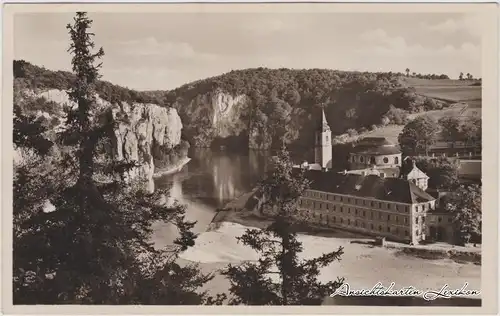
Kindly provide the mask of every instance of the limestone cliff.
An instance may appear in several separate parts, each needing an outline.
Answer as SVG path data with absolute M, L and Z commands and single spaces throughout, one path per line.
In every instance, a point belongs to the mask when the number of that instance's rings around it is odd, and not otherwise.
M 227 93 L 225 93 L 219 90 L 214 93 L 212 97 L 211 104 L 213 110 L 212 121 L 215 131 L 215 136 L 224 138 L 235 134 L 239 134 L 244 128 L 244 124 L 241 124 L 242 105 L 246 105 L 248 99 L 246 95 L 241 95 L 233 96 Z
M 239 135 L 248 131 L 248 123 L 245 116 L 250 100 L 246 94 L 235 95 L 219 90 L 202 95 L 199 95 L 195 98 L 186 102 L 177 102 L 174 106 L 178 109 L 182 119 L 186 128 L 186 134 L 195 147 L 210 147 L 214 140 L 226 138 Z
M 134 162 L 137 166 L 128 171 L 125 176 L 126 180 L 136 179 L 144 182 L 147 190 L 151 192 L 154 188 L 153 177 L 155 170 L 155 159 L 153 149 L 167 151 L 172 150 L 181 144 L 181 133 L 183 125 L 176 109 L 172 108 L 161 107 L 155 104 L 131 103 L 122 102 L 118 104 L 113 104 L 97 96 L 95 111 L 92 113 L 94 124 L 99 124 L 111 118 L 114 127 L 113 132 L 110 136 L 110 143 L 105 146 L 107 156 L 117 162 Z M 25 95 L 33 97 L 41 97 L 60 106 L 57 116 L 64 118 L 63 107 L 74 107 L 76 104 L 70 100 L 68 95 L 65 91 L 57 90 L 49 90 L 38 94 L 28 91 Z M 64 119 L 60 119 L 60 124 L 55 129 L 60 130 L 64 128 Z M 38 115 L 45 116 L 48 114 L 38 111 Z
M 115 105 L 111 107 L 112 119 L 116 124 L 114 130 L 114 137 L 112 137 L 112 156 L 116 161 L 139 162 L 139 167 L 131 169 L 128 173 L 128 177 L 132 179 L 140 178 L 147 180 L 147 187 L 148 191 L 154 191 L 153 177 L 155 169 L 153 150 L 153 146 L 160 146 L 164 149 L 169 150 L 180 144 L 181 138 L 182 123 L 176 110 L 171 108 L 165 108 L 152 104 L 131 104 L 123 103 L 120 105 Z

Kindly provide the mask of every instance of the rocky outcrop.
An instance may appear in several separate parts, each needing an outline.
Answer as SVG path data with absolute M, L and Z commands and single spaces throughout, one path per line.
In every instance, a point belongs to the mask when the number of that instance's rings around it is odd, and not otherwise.
M 186 128 L 186 134 L 189 138 L 192 144 L 197 147 L 210 147 L 215 139 L 222 139 L 239 135 L 248 131 L 248 122 L 245 121 L 244 117 L 249 108 L 250 99 L 246 94 L 234 95 L 220 90 L 216 90 L 199 96 L 186 102 L 179 102 L 174 105 L 178 109 Z
M 225 138 L 234 135 L 238 135 L 246 127 L 241 120 L 241 115 L 244 106 L 245 108 L 248 101 L 249 101 L 247 95 L 241 95 L 233 96 L 227 93 L 225 93 L 219 90 L 214 93 L 211 99 L 211 105 L 213 113 L 212 124 L 215 130 L 214 136 Z
M 181 138 L 182 122 L 176 110 L 171 108 L 165 108 L 152 104 L 130 104 L 123 103 L 120 105 L 115 105 L 111 108 L 112 118 L 117 124 L 114 130 L 114 136 L 112 139 L 112 152 L 113 158 L 117 161 L 134 162 L 138 162 L 139 166 L 128 171 L 127 175 L 129 179 L 145 179 L 147 190 L 152 192 L 154 188 L 153 176 L 155 171 L 154 159 L 152 149 L 154 144 L 167 149 L 172 149 L 181 142 Z
M 126 172 L 124 179 L 128 181 L 137 180 L 144 183 L 146 190 L 150 192 L 154 190 L 153 176 L 155 172 L 153 146 L 159 147 L 165 150 L 172 150 L 181 143 L 181 133 L 183 125 L 176 109 L 163 107 L 153 104 L 134 103 L 130 104 L 123 102 L 119 104 L 114 104 L 97 97 L 95 110 L 92 114 L 94 124 L 98 125 L 110 119 L 114 124 L 114 129 L 110 139 L 110 143 L 105 146 L 107 155 L 116 162 L 135 163 L 135 167 Z M 68 94 L 64 91 L 58 90 L 50 90 L 39 94 L 30 96 L 42 97 L 61 106 L 60 116 L 64 116 L 62 108 L 77 106 L 69 98 Z M 59 130 L 65 127 L 60 125 Z M 60 120 L 64 125 L 64 120 Z

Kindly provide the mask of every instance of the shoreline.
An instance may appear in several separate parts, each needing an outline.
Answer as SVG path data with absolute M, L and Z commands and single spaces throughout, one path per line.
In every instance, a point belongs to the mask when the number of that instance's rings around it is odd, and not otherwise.
M 191 158 L 187 157 L 185 159 L 173 166 L 167 169 L 159 171 L 155 171 L 153 175 L 154 178 L 161 177 L 167 175 L 173 174 L 178 172 L 182 170 L 183 167 L 191 161 Z
M 438 291 L 446 284 L 453 289 L 460 289 L 466 282 L 471 290 L 481 290 L 481 276 L 480 255 L 462 258 L 459 254 L 446 251 L 437 251 L 439 255 L 435 256 L 428 250 L 390 242 L 384 247 L 372 245 L 373 237 L 355 235 L 348 232 L 327 231 L 316 229 L 300 232 L 298 238 L 303 244 L 303 252 L 298 256 L 304 259 L 316 257 L 326 252 L 334 250 L 341 246 L 344 247 L 344 254 L 340 260 L 321 270 L 319 278 L 323 283 L 343 276 L 352 289 L 369 289 L 379 282 L 387 286 L 395 281 L 395 289 L 411 286 L 424 291 L 429 290 Z M 218 210 L 204 231 L 199 234 L 194 246 L 182 253 L 179 259 L 179 264 L 196 264 L 205 273 L 211 273 L 215 278 L 202 288 L 210 293 L 227 293 L 231 283 L 219 272 L 230 264 L 238 264 L 248 261 L 256 261 L 260 256 L 250 248 L 239 243 L 236 238 L 242 235 L 247 229 L 263 228 L 272 221 L 252 210 L 253 201 L 249 200 L 253 195 L 252 191 L 243 194 Z M 480 296 L 464 297 L 476 302 L 481 300 Z M 417 305 L 423 300 L 408 300 Z M 331 299 L 327 298 L 324 304 L 332 305 Z M 392 300 L 381 297 L 380 299 L 387 303 Z M 360 302 L 353 305 L 368 305 Z M 399 303 L 389 303 L 390 307 Z M 407 302 L 404 298 L 400 302 Z
M 426 259 L 405 253 L 398 249 L 382 247 L 356 243 L 351 243 L 352 238 L 338 238 L 299 234 L 298 239 L 303 243 L 303 252 L 299 253 L 299 258 L 308 259 L 317 257 L 324 253 L 343 247 L 344 251 L 341 259 L 322 269 L 319 276 L 319 281 L 326 282 L 341 277 L 345 277 L 345 281 L 353 290 L 369 289 L 379 282 L 386 286 L 394 282 L 396 289 L 412 286 L 423 291 L 431 290 L 438 291 L 446 284 L 453 289 L 458 289 L 468 282 L 468 289 L 481 291 L 481 266 L 468 262 L 459 263 L 449 258 Z M 230 264 L 237 265 L 244 262 L 253 262 L 258 260 L 259 254 L 250 248 L 238 242 L 237 237 L 241 236 L 246 230 L 254 227 L 224 221 L 218 223 L 205 232 L 199 235 L 194 246 L 181 254 L 179 264 L 196 264 L 205 273 L 210 273 L 214 275 L 214 279 L 203 288 L 211 293 L 227 293 L 230 286 L 229 282 L 220 272 Z M 481 299 L 477 295 L 465 298 Z
M 386 241 L 384 246 L 377 246 L 383 249 L 394 249 L 402 254 L 428 260 L 450 259 L 458 263 L 472 263 L 480 266 L 482 257 L 480 248 L 465 247 L 439 243 L 424 245 L 415 245 L 411 246 L 406 244 L 390 241 Z M 234 223 L 253 228 L 258 228 L 262 229 L 271 223 L 271 219 L 262 215 L 254 210 L 250 210 L 245 208 L 251 198 L 252 198 L 254 190 L 241 195 L 216 212 L 212 220 L 208 226 L 207 231 L 214 231 L 225 223 Z M 373 246 L 375 241 L 375 237 L 339 229 L 329 229 L 314 225 L 306 225 L 298 234 L 319 237 L 347 239 L 352 243 L 362 244 L 366 246 Z

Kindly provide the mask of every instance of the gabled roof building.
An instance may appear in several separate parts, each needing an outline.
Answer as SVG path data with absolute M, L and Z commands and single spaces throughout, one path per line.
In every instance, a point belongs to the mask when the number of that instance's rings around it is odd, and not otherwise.
M 426 192 L 429 177 L 413 164 L 408 170 L 401 171 L 401 153 L 397 147 L 384 138 L 373 137 L 362 139 L 354 146 L 350 158 L 354 170 L 335 172 L 330 170 L 331 160 L 331 136 L 324 112 L 322 112 L 322 118 L 315 138 L 315 162 L 311 164 L 306 163 L 296 166 L 298 172 L 299 168 L 305 170 L 305 176 L 311 183 L 310 187 L 300 199 L 297 217 L 318 226 L 342 229 L 377 236 L 386 237 L 387 239 L 415 244 L 426 239 L 428 234 L 426 218 L 436 207 L 436 198 Z

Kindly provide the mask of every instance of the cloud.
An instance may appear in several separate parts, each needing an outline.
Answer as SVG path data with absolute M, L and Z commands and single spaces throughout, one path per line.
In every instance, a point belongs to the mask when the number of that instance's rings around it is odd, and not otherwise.
M 371 30 L 361 34 L 360 37 L 367 45 L 357 50 L 359 52 L 370 54 L 375 54 L 380 56 L 393 57 L 410 57 L 423 56 L 427 57 L 438 56 L 458 57 L 458 56 L 474 60 L 479 60 L 481 57 L 481 50 L 480 46 L 469 42 L 462 43 L 462 45 L 458 47 L 447 45 L 440 47 L 425 47 L 420 44 L 408 44 L 404 38 L 400 36 L 391 36 L 385 31 L 381 29 L 374 30 Z
M 360 35 L 360 38 L 366 42 L 376 44 L 382 44 L 382 47 L 377 46 L 379 50 L 384 51 L 384 49 L 391 50 L 399 50 L 403 49 L 407 46 L 406 41 L 403 37 L 400 36 L 390 37 L 386 31 L 382 29 L 375 29 L 377 30 L 372 30 L 365 32 Z
M 483 20 L 480 15 L 474 14 L 470 14 L 458 19 L 448 19 L 443 22 L 435 24 L 421 23 L 421 27 L 426 30 L 432 32 L 438 32 L 444 34 L 448 34 L 460 32 L 466 32 L 474 36 L 478 37 L 482 35 L 482 30 Z
M 372 42 L 384 41 L 388 38 L 388 34 L 382 29 L 377 29 L 373 30 L 370 30 L 365 32 L 361 34 L 360 38 L 365 41 L 374 41 Z
M 167 41 L 159 42 L 155 37 L 150 37 L 142 39 L 128 41 L 119 43 L 120 50 L 126 55 L 143 56 L 149 57 L 156 56 L 170 57 L 174 59 L 184 59 L 191 60 L 195 59 L 208 61 L 216 58 L 216 55 L 200 52 L 196 52 L 189 43 L 181 42 L 173 42 Z

